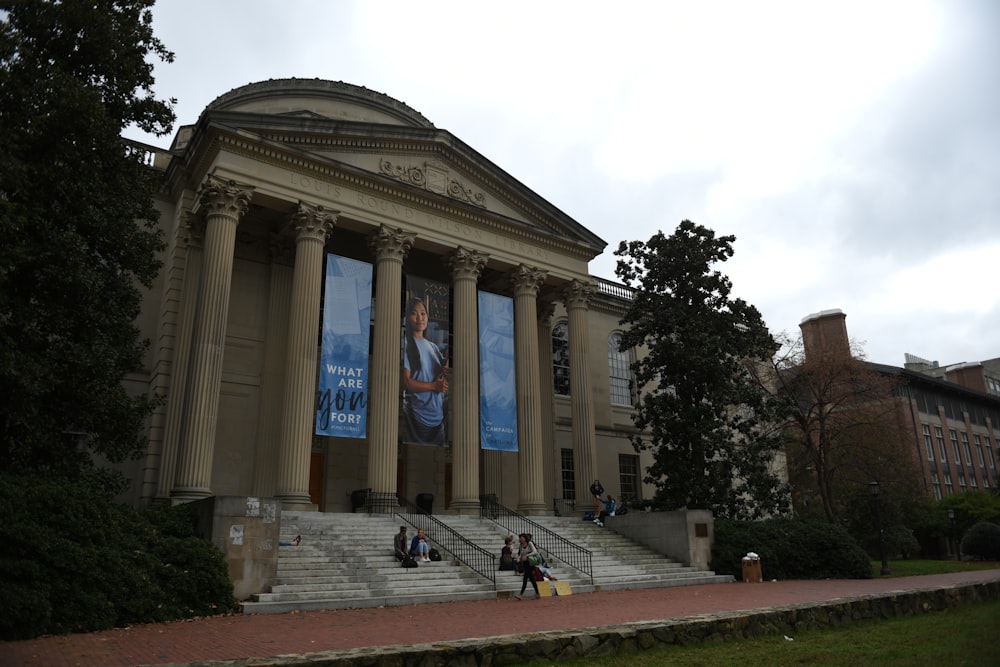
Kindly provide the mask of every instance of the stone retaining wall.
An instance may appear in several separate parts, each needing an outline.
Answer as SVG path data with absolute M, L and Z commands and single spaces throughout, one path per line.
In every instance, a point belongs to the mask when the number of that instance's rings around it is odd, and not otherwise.
M 711 641 L 721 641 L 780 634 L 795 634 L 805 631 L 841 626 L 859 621 L 909 616 L 952 608 L 966 603 L 1000 600 L 1000 581 L 966 584 L 920 591 L 904 591 L 842 599 L 835 601 L 778 607 L 755 612 L 730 612 L 675 620 L 649 621 L 569 631 L 558 631 L 403 646 L 375 647 L 271 658 L 191 663 L 185 667 L 379 667 L 488 667 L 517 664 L 532 660 L 558 661 L 582 656 L 597 657 L 673 645 L 688 645 Z

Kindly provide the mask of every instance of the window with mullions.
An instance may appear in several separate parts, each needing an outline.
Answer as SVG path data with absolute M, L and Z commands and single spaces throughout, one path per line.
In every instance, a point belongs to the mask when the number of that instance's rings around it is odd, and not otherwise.
M 961 437 L 963 449 L 965 457 L 965 461 L 966 465 L 971 467 L 973 463 L 972 460 L 972 456 L 968 434 L 965 432 L 961 432 L 960 437 Z
M 619 474 L 621 499 L 623 502 L 632 503 L 640 499 L 639 466 L 639 457 L 636 455 L 619 454 Z
M 568 326 L 566 322 L 560 322 L 553 327 L 552 334 L 552 347 L 554 392 L 559 395 L 570 395 L 570 387 L 569 349 Z
M 929 425 L 923 424 L 922 426 L 926 452 L 928 461 L 934 461 L 934 454 L 933 443 Z
M 940 459 L 941 463 L 947 463 L 947 455 L 944 437 L 941 427 L 935 426 L 935 434 L 939 449 Z
M 608 354 L 610 393 L 611 403 L 622 405 L 633 405 L 631 359 L 631 354 L 627 351 L 620 351 L 621 336 L 616 333 L 610 336 L 608 340 Z
M 573 449 L 561 449 L 561 469 L 562 499 L 567 500 L 571 500 L 575 499 L 575 479 Z

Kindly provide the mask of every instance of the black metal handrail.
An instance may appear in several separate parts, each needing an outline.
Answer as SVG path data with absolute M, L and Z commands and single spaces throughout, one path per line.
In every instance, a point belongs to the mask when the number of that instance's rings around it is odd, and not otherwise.
M 589 577 L 593 585 L 592 552 L 558 535 L 549 529 L 499 503 L 494 494 L 480 495 L 480 517 L 494 521 L 514 535 L 529 532 L 536 547 L 545 554 L 547 560 L 554 559 L 562 562 L 582 572 Z
M 490 581 L 496 590 L 496 558 L 495 554 L 477 545 L 417 505 L 403 499 L 394 499 L 391 511 L 416 528 L 424 530 L 428 542 L 433 543 L 442 551 L 447 553 Z

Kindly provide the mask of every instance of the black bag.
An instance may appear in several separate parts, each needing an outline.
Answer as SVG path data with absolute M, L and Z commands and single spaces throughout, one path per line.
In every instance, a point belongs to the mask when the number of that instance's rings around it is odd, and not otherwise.
M 503 571 L 507 571 L 514 570 L 514 564 L 513 559 L 511 554 L 505 554 L 507 553 L 501 555 L 500 559 L 499 570 Z
M 628 513 L 628 507 L 624 505 L 621 506 L 621 507 L 616 510 L 616 515 L 619 516 L 624 515 Z
M 428 553 L 429 559 L 435 562 L 443 560 L 440 553 L 436 548 L 431 548 Z
M 593 521 L 595 517 L 595 515 L 593 511 L 588 511 L 584 512 L 583 517 L 582 516 L 583 521 Z
M 418 564 L 414 557 L 407 555 L 401 562 L 401 566 L 404 568 L 414 568 L 418 567 Z

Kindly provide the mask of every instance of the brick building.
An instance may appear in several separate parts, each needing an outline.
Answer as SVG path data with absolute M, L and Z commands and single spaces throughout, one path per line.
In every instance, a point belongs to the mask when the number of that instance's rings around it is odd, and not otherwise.
M 997 371 L 999 359 L 983 362 L 958 364 L 943 368 L 934 363 L 908 355 L 906 367 L 902 368 L 876 363 L 867 364 L 871 369 L 897 381 L 895 392 L 899 402 L 899 414 L 912 438 L 912 452 L 921 465 L 923 488 L 937 500 L 948 495 L 973 490 L 989 491 L 997 488 L 997 449 L 1000 444 L 1000 395 Z M 850 354 L 845 314 L 839 310 L 830 310 L 805 317 L 800 325 L 806 354 Z

